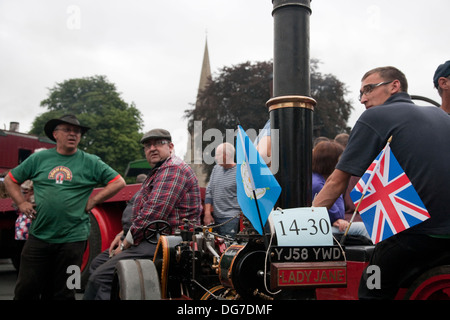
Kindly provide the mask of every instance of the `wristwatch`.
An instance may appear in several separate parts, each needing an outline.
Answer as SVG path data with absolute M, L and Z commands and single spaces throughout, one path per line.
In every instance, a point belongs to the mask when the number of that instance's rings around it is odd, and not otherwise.
M 120 244 L 120 247 L 121 251 L 124 251 L 125 249 L 123 242 Z

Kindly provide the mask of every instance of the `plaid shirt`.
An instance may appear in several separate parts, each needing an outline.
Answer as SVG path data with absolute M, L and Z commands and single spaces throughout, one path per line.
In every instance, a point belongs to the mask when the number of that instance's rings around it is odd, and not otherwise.
M 200 215 L 202 210 L 200 190 L 197 179 L 192 169 L 182 160 L 176 156 L 172 156 L 160 165 L 152 170 L 143 184 L 137 195 L 133 205 L 132 223 L 130 230 L 135 246 L 144 240 L 144 230 L 153 220 L 166 220 L 172 226 L 172 233 L 183 223 L 183 219 L 186 218 L 197 223 L 200 221 Z

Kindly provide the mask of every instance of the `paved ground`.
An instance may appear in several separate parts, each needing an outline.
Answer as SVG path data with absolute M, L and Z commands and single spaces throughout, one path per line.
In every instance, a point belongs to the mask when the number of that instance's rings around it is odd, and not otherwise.
M 0 259 L 0 300 L 13 300 L 13 293 L 16 280 L 17 276 L 17 273 L 10 260 L 11 259 Z

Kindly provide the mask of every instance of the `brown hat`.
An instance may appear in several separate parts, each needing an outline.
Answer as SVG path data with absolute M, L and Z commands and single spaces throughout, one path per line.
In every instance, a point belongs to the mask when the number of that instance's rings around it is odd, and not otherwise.
M 77 126 L 81 128 L 81 133 L 82 135 L 91 128 L 83 126 L 82 126 L 76 116 L 72 115 L 65 115 L 58 119 L 52 119 L 47 122 L 44 128 L 44 130 L 46 134 L 51 140 L 56 141 L 54 137 L 53 136 L 53 132 L 58 125 L 63 123 L 72 125 Z
M 140 142 L 141 142 L 142 145 L 146 141 L 150 139 L 166 139 L 170 141 L 172 140 L 171 137 L 170 132 L 164 129 L 153 129 L 145 133 Z

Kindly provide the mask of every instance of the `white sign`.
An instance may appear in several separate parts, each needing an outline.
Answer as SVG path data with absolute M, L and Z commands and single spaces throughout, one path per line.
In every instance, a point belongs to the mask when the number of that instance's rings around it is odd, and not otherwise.
M 332 246 L 333 244 L 332 229 L 327 209 L 323 207 L 304 207 L 306 208 L 281 209 L 273 210 L 271 214 L 277 238 L 278 246 Z

